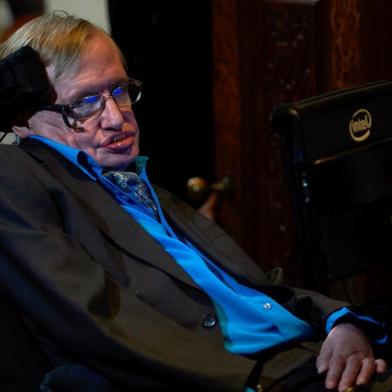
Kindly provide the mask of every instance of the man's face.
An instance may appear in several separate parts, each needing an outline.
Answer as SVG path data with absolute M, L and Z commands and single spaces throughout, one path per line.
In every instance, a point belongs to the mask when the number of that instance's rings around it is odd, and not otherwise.
M 47 112 L 31 122 L 30 127 L 35 133 L 61 142 L 84 151 L 97 161 L 103 168 L 124 169 L 136 158 L 139 152 L 138 142 L 139 138 L 139 129 L 134 115 L 130 106 L 123 106 L 119 107 L 110 96 L 105 102 L 103 111 L 86 119 L 78 120 L 76 125 L 84 130 L 80 132 L 66 127 L 61 114 Z M 110 40 L 104 34 L 98 33 L 90 38 L 82 52 L 79 68 L 74 74 L 64 74 L 59 77 L 54 84 L 54 88 L 57 94 L 56 103 L 63 104 L 70 104 L 84 97 L 99 94 L 107 95 L 116 87 L 127 81 L 127 76 L 118 52 Z M 53 72 L 49 66 L 48 70 L 49 78 Z

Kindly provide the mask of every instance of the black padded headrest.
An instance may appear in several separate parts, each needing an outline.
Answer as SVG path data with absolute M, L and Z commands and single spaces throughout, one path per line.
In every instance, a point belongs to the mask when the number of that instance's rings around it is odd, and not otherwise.
M 30 46 L 25 46 L 0 61 L 0 126 L 2 131 L 7 129 L 3 129 L 22 108 L 29 108 L 33 109 L 37 107 L 41 104 L 51 87 L 47 77 L 45 67 L 38 54 Z

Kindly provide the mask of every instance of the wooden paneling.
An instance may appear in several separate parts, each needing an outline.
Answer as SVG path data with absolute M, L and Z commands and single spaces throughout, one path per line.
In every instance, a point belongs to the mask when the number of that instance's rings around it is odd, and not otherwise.
M 213 6 L 214 68 L 214 88 L 216 155 L 216 169 L 218 177 L 229 174 L 233 176 L 235 189 L 231 199 L 227 199 L 221 208 L 219 220 L 258 262 L 266 269 L 283 265 L 293 280 L 300 280 L 301 267 L 296 258 L 290 202 L 283 167 L 279 142 L 268 126 L 271 109 L 280 102 L 296 100 L 316 93 L 316 81 L 315 2 L 303 2 L 287 4 L 281 2 L 245 0 L 214 0 Z
M 360 70 L 361 50 L 359 37 L 360 33 L 361 21 L 364 16 L 360 14 L 360 5 L 358 0 L 332 0 L 329 13 L 331 34 L 331 46 L 328 51 L 331 59 L 331 87 L 336 89 L 343 88 L 349 85 L 354 85 L 360 82 Z
M 236 0 L 213 1 L 213 22 L 212 26 L 213 36 L 213 65 L 214 69 L 213 80 L 214 124 L 215 146 L 215 165 L 216 177 L 220 178 L 227 175 L 235 179 L 235 192 L 228 198 L 223 199 L 217 212 L 218 220 L 227 230 L 233 234 L 240 243 L 246 245 L 245 232 L 235 229 L 243 225 L 243 220 L 246 215 L 244 211 L 238 212 L 232 208 L 237 208 L 242 203 L 246 203 L 246 197 L 242 201 L 242 194 L 238 191 L 242 186 L 242 171 L 243 147 L 239 148 L 241 141 L 241 122 L 240 65 L 238 26 L 238 9 Z
M 245 248 L 265 270 L 278 265 L 284 267 L 293 282 L 299 284 L 303 282 L 302 266 L 297 254 L 295 245 L 296 241 L 289 194 L 287 188 L 279 142 L 270 129 L 269 116 L 274 106 L 283 102 L 289 102 L 336 89 L 392 77 L 392 49 L 388 43 L 392 32 L 392 1 L 386 0 L 212 0 L 214 87 L 214 119 L 216 162 L 216 176 L 232 175 L 235 189 L 232 197 L 225 199 L 217 219 Z

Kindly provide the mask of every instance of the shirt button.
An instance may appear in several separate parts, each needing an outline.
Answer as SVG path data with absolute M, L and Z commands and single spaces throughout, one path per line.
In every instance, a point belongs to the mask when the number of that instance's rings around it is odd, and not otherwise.
M 215 314 L 206 314 L 203 318 L 202 323 L 203 327 L 207 328 L 211 328 L 215 326 L 217 321 L 216 318 Z
M 266 302 L 266 303 L 263 304 L 263 308 L 266 310 L 270 310 L 272 307 L 271 303 Z

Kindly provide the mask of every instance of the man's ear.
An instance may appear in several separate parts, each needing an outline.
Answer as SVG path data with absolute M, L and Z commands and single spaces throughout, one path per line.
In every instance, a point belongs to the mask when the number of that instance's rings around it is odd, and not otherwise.
M 44 111 L 31 108 L 26 108 L 20 110 L 10 123 L 8 129 L 12 130 L 15 134 L 21 138 L 37 134 L 37 131 L 42 128 L 46 128 L 50 126 L 52 119 L 49 117 L 58 113 Z
M 26 126 L 14 126 L 13 125 L 12 130 L 17 136 L 21 138 L 25 138 L 30 135 L 31 135 L 35 134 Z

